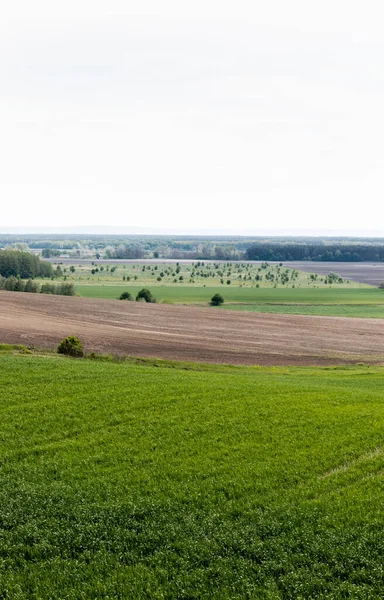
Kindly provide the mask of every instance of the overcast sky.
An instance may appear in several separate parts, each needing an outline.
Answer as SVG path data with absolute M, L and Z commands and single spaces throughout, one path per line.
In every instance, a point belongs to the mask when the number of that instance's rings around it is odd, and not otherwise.
M 382 1 L 310 0 L 227 1 L 220 0 L 65 0 L 14 0 L 2 3 L 0 23 L 0 231 L 12 226 L 73 228 L 105 226 L 145 230 L 292 232 L 384 233 L 384 7 Z

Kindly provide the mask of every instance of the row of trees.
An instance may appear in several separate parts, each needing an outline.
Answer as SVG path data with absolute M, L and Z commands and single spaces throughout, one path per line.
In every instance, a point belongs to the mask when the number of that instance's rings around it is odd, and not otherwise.
M 26 292 L 33 293 L 54 294 L 56 295 L 75 296 L 75 288 L 73 283 L 63 282 L 58 284 L 48 283 L 44 283 L 41 285 L 31 279 L 25 280 L 12 275 L 6 278 L 0 275 L 0 290 Z
M 26 279 L 38 277 L 53 277 L 53 269 L 51 264 L 40 260 L 39 257 L 28 252 L 13 250 L 0 250 L 0 275 L 7 278 L 13 276 L 17 278 Z
M 246 251 L 246 260 L 253 260 L 284 261 L 312 261 L 335 262 L 356 262 L 369 261 L 384 262 L 384 245 L 352 244 L 310 244 L 288 243 L 253 243 Z

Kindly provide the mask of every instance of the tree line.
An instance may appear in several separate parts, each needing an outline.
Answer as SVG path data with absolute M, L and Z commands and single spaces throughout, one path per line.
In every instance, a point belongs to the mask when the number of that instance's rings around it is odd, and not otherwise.
M 53 277 L 53 269 L 50 263 L 42 261 L 35 255 L 28 252 L 13 250 L 0 250 L 0 275 L 6 278 L 12 277 L 23 279 L 32 279 L 36 277 Z
M 49 282 L 41 284 L 31 279 L 25 280 L 14 276 L 4 277 L 0 275 L 0 290 L 11 291 L 34 293 L 51 294 L 57 295 L 74 296 L 75 294 L 75 287 L 73 283 L 64 282 L 55 284 Z
M 248 247 L 245 254 L 247 260 L 278 261 L 311 261 L 334 262 L 360 262 L 364 261 L 375 262 L 384 262 L 384 245 L 352 244 L 322 244 L 272 243 L 255 243 Z

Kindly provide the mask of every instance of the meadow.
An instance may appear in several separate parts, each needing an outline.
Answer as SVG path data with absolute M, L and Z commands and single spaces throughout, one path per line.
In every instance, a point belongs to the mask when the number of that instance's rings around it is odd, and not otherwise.
M 159 302 L 174 304 L 198 304 L 207 305 L 214 294 L 218 293 L 222 295 L 225 301 L 219 310 L 236 310 L 258 312 L 336 316 L 384 318 L 384 291 L 371 287 L 365 286 L 361 288 L 315 288 L 311 287 L 303 288 L 242 288 L 233 286 L 221 287 L 216 286 L 208 287 L 177 286 L 173 285 L 164 285 L 150 288 Z M 76 285 L 76 292 L 81 296 L 92 298 L 116 299 L 125 291 L 129 291 L 134 297 L 139 289 L 131 285 Z
M 147 261 L 143 263 L 117 263 L 103 264 L 95 262 L 69 265 L 65 264 L 59 265 L 64 277 L 77 285 L 121 285 L 125 283 L 131 286 L 174 286 L 180 288 L 185 286 L 192 287 L 210 287 L 219 286 L 225 289 L 232 286 L 240 289 L 263 288 L 316 288 L 359 289 L 369 287 L 365 284 L 337 276 L 333 273 L 331 263 L 329 267 L 329 273 L 320 275 L 288 268 L 281 264 L 264 262 L 259 264 L 236 262 L 219 262 L 207 261 L 163 263 Z
M 369 600 L 384 597 L 382 505 L 384 457 L 382 444 L 384 372 L 380 367 L 321 368 L 233 367 L 155 361 L 70 359 L 54 355 L 22 355 L 23 349 L 2 348 L 0 359 L 0 480 L 0 599 L 111 599 L 239 598 L 276 599 L 349 598 Z

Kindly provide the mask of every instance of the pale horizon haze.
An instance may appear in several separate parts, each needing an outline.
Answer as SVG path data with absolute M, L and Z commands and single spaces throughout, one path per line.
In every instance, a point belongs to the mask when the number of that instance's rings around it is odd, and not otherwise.
M 285 0 L 221 2 L 214 0 L 188 2 L 164 1 L 101 0 L 34 1 L 14 0 L 3 5 L 0 16 L 0 232 L 19 230 L 177 232 L 334 235 L 384 235 L 384 38 L 382 32 L 384 5 L 377 0 L 364 2 Z

